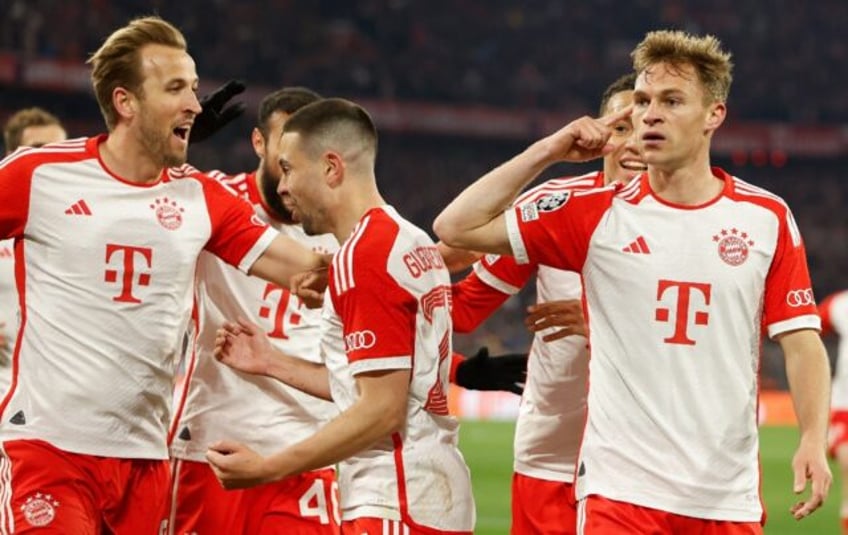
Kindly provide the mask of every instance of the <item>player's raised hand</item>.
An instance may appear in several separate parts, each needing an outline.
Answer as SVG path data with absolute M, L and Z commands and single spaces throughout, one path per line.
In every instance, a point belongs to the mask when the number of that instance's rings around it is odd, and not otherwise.
M 217 360 L 241 372 L 260 375 L 266 374 L 270 363 L 273 349 L 264 331 L 258 326 L 242 318 L 238 318 L 238 323 L 227 322 L 217 331 L 214 355 Z
M 274 478 L 267 466 L 266 459 L 245 445 L 237 442 L 229 441 L 219 441 L 210 445 L 206 454 L 206 458 L 219 481 L 225 489 L 234 489 L 247 488 L 273 481 Z
M 832 480 L 832 475 L 826 459 L 824 447 L 820 446 L 814 446 L 802 440 L 800 445 L 793 458 L 792 467 L 794 474 L 793 492 L 800 495 L 806 488 L 809 480 L 811 491 L 810 496 L 805 500 L 800 501 L 793 505 L 790 510 L 796 520 L 800 520 L 811 514 L 821 506 L 828 495 Z
M 198 114 L 190 131 L 189 142 L 191 144 L 203 141 L 243 114 L 246 108 L 244 103 L 227 104 L 231 99 L 245 90 L 245 84 L 238 80 L 231 80 L 208 95 L 203 96 L 200 100 L 202 111 Z
M 542 337 L 542 341 L 549 342 L 573 335 L 587 336 L 586 326 L 581 300 L 573 300 L 559 300 L 535 304 L 528 307 L 528 315 L 525 319 L 525 324 L 530 331 L 534 333 L 555 327 L 561 328 Z
M 573 121 L 543 140 L 553 161 L 581 162 L 599 158 L 612 151 L 614 147 L 609 141 L 613 131 L 612 126 L 631 115 L 633 107 L 632 105 L 623 109 L 599 118 L 584 116 Z

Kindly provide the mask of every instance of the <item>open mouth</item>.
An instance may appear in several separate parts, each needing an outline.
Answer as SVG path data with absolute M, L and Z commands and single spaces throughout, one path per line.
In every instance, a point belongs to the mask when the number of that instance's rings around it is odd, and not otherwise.
M 657 142 L 664 141 L 665 137 L 658 133 L 649 132 L 642 136 L 642 140 L 646 142 Z
M 619 162 L 620 167 L 625 170 L 630 172 L 639 173 L 643 172 L 647 170 L 647 165 L 643 162 L 632 160 L 628 160 Z
M 180 126 L 173 129 L 174 135 L 183 141 L 187 141 L 190 130 L 190 126 Z

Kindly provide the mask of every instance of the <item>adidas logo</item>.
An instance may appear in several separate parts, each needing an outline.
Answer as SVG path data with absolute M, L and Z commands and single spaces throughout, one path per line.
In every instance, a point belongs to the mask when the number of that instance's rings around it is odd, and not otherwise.
M 636 240 L 626 247 L 621 250 L 624 252 L 640 254 L 650 254 L 651 252 L 645 240 L 641 235 Z
M 64 213 L 70 215 L 92 215 L 92 213 L 85 201 L 81 199 L 66 209 Z
M 181 431 L 178 436 L 179 439 L 189 441 L 191 440 L 191 434 L 189 429 L 186 425 Z

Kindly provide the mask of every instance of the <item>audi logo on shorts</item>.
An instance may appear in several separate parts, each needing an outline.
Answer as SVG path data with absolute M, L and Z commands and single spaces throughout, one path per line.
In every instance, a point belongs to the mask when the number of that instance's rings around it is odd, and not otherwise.
M 806 289 L 792 290 L 787 293 L 786 301 L 789 306 L 794 307 L 799 307 L 812 305 L 815 303 L 812 289 L 808 288 Z
M 376 343 L 376 336 L 372 330 L 365 330 L 363 331 L 358 331 L 347 334 L 344 338 L 345 340 L 345 348 L 346 352 L 373 348 Z

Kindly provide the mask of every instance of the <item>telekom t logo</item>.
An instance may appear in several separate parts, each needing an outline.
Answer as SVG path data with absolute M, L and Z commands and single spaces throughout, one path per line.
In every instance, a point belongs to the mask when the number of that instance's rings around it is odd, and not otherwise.
M 297 301 L 297 307 L 300 307 L 300 301 L 296 296 L 292 296 L 291 292 L 274 284 L 268 283 L 265 288 L 263 298 L 268 305 L 262 306 L 259 311 L 259 317 L 266 319 L 271 319 L 272 325 L 272 330 L 266 334 L 273 338 L 287 339 L 290 337 L 285 333 L 284 324 L 284 315 L 292 298 Z M 293 325 L 299 325 L 301 318 L 300 314 L 293 312 L 290 315 L 289 322 Z M 271 295 L 279 293 L 279 297 L 275 305 Z M 273 318 L 271 318 L 271 313 L 273 309 Z
M 706 283 L 684 282 L 680 281 L 660 280 L 658 284 L 657 295 L 657 300 L 661 301 L 666 291 L 673 288 L 677 290 L 676 308 L 672 311 L 668 308 L 657 308 L 655 317 L 657 321 L 664 322 L 674 321 L 674 332 L 672 336 L 663 340 L 667 343 L 673 344 L 696 345 L 695 341 L 689 338 L 687 331 L 690 324 L 690 310 L 694 318 L 693 324 L 703 326 L 708 325 L 709 315 L 707 311 L 695 309 L 699 304 L 691 303 L 693 294 L 700 294 L 703 299 L 703 304 L 706 308 L 710 305 L 711 293 L 711 285 Z M 669 320 L 672 313 L 674 318 Z
M 111 264 L 114 255 L 119 265 L 119 269 L 107 269 L 105 273 L 105 281 L 109 283 L 116 283 L 120 277 L 121 293 L 113 299 L 114 301 L 132 303 L 142 303 L 141 299 L 136 298 L 133 294 L 133 285 L 144 286 L 149 286 L 151 276 L 149 272 L 140 272 L 135 280 L 136 273 L 135 258 L 140 255 L 143 265 L 138 269 L 151 268 L 152 264 L 152 248 L 113 244 L 106 244 L 106 264 Z

